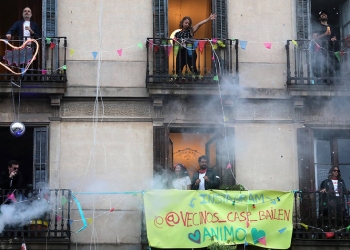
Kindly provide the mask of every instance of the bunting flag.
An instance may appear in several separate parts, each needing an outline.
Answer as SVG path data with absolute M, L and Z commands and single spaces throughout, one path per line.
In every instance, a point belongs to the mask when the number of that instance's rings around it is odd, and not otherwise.
M 294 46 L 298 47 L 298 43 L 294 40 L 292 40 L 292 42 L 294 45 Z
M 113 212 L 114 211 L 114 207 L 112 207 L 109 212 Z
M 56 221 L 58 222 L 62 220 L 62 217 L 58 215 L 56 215 Z
M 154 45 L 153 47 L 153 51 L 156 52 L 159 50 L 159 46 L 158 45 Z
M 212 38 L 212 43 L 215 43 L 213 44 L 217 43 L 217 38 Z
M 93 221 L 93 219 L 91 218 L 87 218 L 87 221 L 88 225 L 91 225 Z
M 338 51 L 339 52 L 334 52 L 335 55 L 339 62 L 341 61 L 340 56 L 340 52 Z
M 92 52 L 93 58 L 96 59 L 98 52 Z
M 45 39 L 47 44 L 51 44 L 51 38 L 47 38 Z
M 168 56 L 169 57 L 172 50 L 172 46 L 168 46 L 167 48 L 167 52 Z
M 142 50 L 143 48 L 143 44 L 142 43 L 138 43 L 137 46 L 141 48 Z
M 230 163 L 231 162 L 229 162 L 226 168 L 227 169 L 231 169 L 232 167 Z
M 271 49 L 272 43 L 270 42 L 265 42 L 263 43 L 264 45 L 267 49 Z
M 179 49 L 179 45 L 176 45 L 172 48 L 174 48 L 174 56 L 176 57 L 178 53 Z M 155 50 L 154 49 L 154 51 L 155 51 Z
M 11 192 L 10 196 L 9 194 L 7 198 L 13 202 L 16 203 L 17 201 L 13 192 L 12 194 Z
M 69 52 L 71 58 L 74 54 L 75 52 L 75 50 L 74 49 L 70 49 Z
M 319 52 L 321 48 L 320 45 L 319 46 L 316 42 L 315 51 L 318 52 Z
M 196 49 L 198 46 L 199 42 L 200 41 L 196 40 L 193 45 L 193 49 Z
M 62 69 L 66 70 L 68 68 L 66 67 L 68 66 L 64 65 L 63 64 Z
M 55 48 L 56 44 L 52 42 L 50 44 L 50 49 L 51 49 Z
M 241 49 L 245 50 L 247 45 L 248 41 L 242 41 L 242 40 L 239 42 L 241 46 Z
M 21 68 L 21 73 L 23 77 L 26 71 L 25 68 Z
M 117 52 L 119 56 L 122 56 L 122 49 L 118 49 Z
M 216 81 L 220 80 L 219 79 L 217 74 L 216 76 L 214 76 L 213 80 Z
M 203 53 L 204 48 L 207 41 L 205 40 L 201 40 L 198 42 L 198 46 L 200 53 Z
M 41 70 L 41 71 L 44 76 L 47 72 L 47 70 Z
M 68 201 L 68 199 L 63 196 L 61 198 L 61 202 L 62 206 L 66 204 Z
M 69 219 L 68 222 L 69 225 L 72 225 L 73 221 L 72 219 Z

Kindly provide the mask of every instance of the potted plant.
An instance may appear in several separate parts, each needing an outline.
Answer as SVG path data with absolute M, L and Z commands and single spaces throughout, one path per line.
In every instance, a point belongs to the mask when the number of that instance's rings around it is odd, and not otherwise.
M 220 243 L 216 241 L 215 242 L 215 237 L 212 237 L 211 240 L 212 242 L 208 247 L 209 250 L 236 250 L 237 248 L 237 247 L 236 243 L 232 240 L 227 240 L 226 243 Z

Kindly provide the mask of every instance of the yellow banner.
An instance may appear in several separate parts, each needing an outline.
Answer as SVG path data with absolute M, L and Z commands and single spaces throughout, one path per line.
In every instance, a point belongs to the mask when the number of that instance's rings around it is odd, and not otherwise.
M 144 193 L 144 198 L 147 232 L 150 247 L 163 248 L 200 248 L 205 247 L 216 241 L 226 244 L 238 244 L 253 245 L 266 248 L 285 249 L 290 247 L 292 233 L 293 207 L 293 192 L 286 192 L 265 190 L 243 191 L 234 191 L 214 190 L 210 191 L 180 190 L 151 190 Z

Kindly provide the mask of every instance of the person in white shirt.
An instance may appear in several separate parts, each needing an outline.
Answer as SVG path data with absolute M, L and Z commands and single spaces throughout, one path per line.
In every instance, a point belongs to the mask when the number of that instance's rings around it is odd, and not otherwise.
M 174 167 L 174 171 L 176 176 L 174 180 L 172 182 L 172 187 L 175 189 L 186 190 L 190 190 L 191 188 L 191 181 L 186 168 L 183 164 L 176 164 Z

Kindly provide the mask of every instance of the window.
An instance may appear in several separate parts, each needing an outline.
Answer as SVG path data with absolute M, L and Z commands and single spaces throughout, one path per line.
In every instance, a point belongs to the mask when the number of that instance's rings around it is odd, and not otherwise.
M 328 177 L 328 172 L 331 167 L 336 165 L 341 171 L 341 173 L 347 187 L 350 187 L 350 130 L 326 129 L 318 129 L 304 128 L 298 130 L 298 155 L 299 167 L 300 189 L 303 190 L 315 190 L 319 189 L 320 183 Z
M 0 146 L 1 171 L 7 170 L 7 164 L 9 160 L 17 160 L 20 164 L 20 170 L 23 174 L 23 188 L 44 188 L 44 186 L 48 184 L 48 127 L 45 126 L 41 127 L 29 127 L 27 124 L 25 133 L 20 137 L 16 137 L 12 136 L 8 127 L 0 127 L 0 135 L 1 139 Z
M 171 174 L 170 168 L 177 163 L 181 163 L 186 166 L 190 176 L 198 169 L 198 157 L 205 154 L 209 159 L 209 167 L 214 168 L 220 177 L 221 181 L 221 185 L 235 185 L 233 175 L 235 174 L 234 163 L 234 132 L 233 128 L 220 128 L 186 127 L 159 126 L 161 127 L 154 127 L 154 174 L 157 175 L 159 174 L 164 176 L 164 171 L 169 179 Z M 229 160 L 232 167 L 231 169 L 227 169 L 227 167 Z

